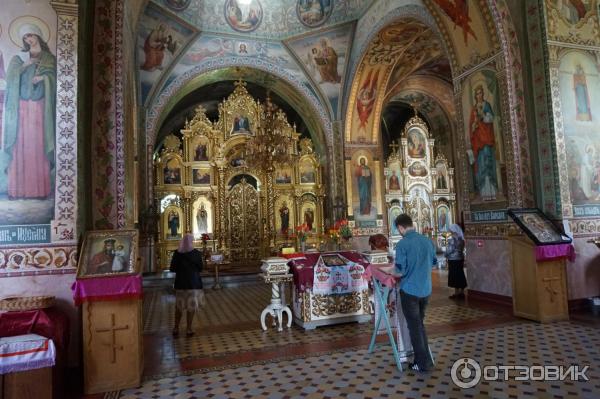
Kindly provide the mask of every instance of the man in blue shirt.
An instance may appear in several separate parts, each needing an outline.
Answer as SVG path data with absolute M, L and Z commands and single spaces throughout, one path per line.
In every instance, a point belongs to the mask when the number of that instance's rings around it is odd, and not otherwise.
M 426 332 L 424 325 L 425 311 L 432 289 L 431 272 L 432 266 L 437 262 L 434 245 L 430 239 L 416 232 L 414 228 L 412 219 L 407 214 L 401 214 L 395 219 L 395 224 L 403 238 L 396 246 L 396 253 L 395 264 L 397 272 L 401 275 L 400 286 L 400 294 L 402 310 L 406 319 L 414 354 L 414 362 L 408 367 L 417 371 L 430 371 L 434 365 L 430 355 Z

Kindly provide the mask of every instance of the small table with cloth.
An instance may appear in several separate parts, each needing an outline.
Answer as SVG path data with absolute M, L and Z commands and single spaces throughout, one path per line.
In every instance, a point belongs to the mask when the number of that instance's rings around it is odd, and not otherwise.
M 63 388 L 64 370 L 67 359 L 67 350 L 69 342 L 69 320 L 66 314 L 54 307 L 25 311 L 15 311 L 0 313 L 0 372 L 2 380 L 0 384 L 4 390 L 0 396 L 6 398 L 23 398 L 34 397 L 38 399 L 64 396 Z M 32 378 L 38 382 L 34 388 L 31 384 Z
M 293 276 L 292 303 L 294 322 L 305 329 L 313 329 L 319 326 L 355 321 L 361 322 L 368 322 L 371 318 L 371 309 L 368 284 L 362 277 L 365 268 L 369 265 L 362 257 L 360 253 L 352 251 L 295 254 L 283 255 L 290 259 L 289 263 Z

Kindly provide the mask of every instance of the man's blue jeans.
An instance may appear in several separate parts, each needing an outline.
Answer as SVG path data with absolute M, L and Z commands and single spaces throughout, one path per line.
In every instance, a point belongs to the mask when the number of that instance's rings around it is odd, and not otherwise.
M 402 310 L 404 314 L 409 332 L 414 353 L 414 361 L 418 366 L 420 370 L 425 371 L 433 368 L 434 365 L 430 355 L 427 337 L 424 325 L 425 312 L 428 302 L 429 296 L 422 298 L 408 294 L 400 289 L 400 294 Z

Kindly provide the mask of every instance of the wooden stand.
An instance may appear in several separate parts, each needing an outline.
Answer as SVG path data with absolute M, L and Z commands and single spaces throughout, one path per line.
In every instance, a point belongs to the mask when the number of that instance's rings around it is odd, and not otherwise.
M 566 263 L 565 259 L 541 262 L 536 262 L 535 251 L 535 244 L 525 236 L 510 236 L 513 291 L 513 315 L 541 322 L 546 322 L 569 319 L 568 310 L 566 272 Z
M 84 302 L 82 315 L 83 323 L 84 388 L 86 394 L 92 394 L 140 386 L 143 368 L 143 355 L 141 303 L 141 299 L 124 299 L 126 300 L 88 302 Z
M 52 367 L 31 370 L 0 375 L 0 398 L 5 399 L 52 399 L 53 395 L 52 374 Z

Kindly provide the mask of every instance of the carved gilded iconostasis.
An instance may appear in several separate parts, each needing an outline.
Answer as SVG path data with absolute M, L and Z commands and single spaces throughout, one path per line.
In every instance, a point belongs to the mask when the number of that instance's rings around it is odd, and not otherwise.
M 320 163 L 311 140 L 300 136 L 288 122 L 284 113 L 277 109 L 268 97 L 264 104 L 250 96 L 243 82 L 239 81 L 230 95 L 218 105 L 218 121 L 210 122 L 203 108 L 198 107 L 194 116 L 181 131 L 183 141 L 174 135 L 167 136 L 155 164 L 157 180 L 154 192 L 160 213 L 158 248 L 161 268 L 168 267 L 170 257 L 183 233 L 192 232 L 199 247 L 204 239 L 211 250 L 224 254 L 232 264 L 253 264 L 280 246 L 294 242 L 292 237 L 296 226 L 305 225 L 313 241 L 323 233 L 323 200 L 325 192 L 322 181 Z M 287 140 L 285 146 L 278 148 L 272 140 Z

